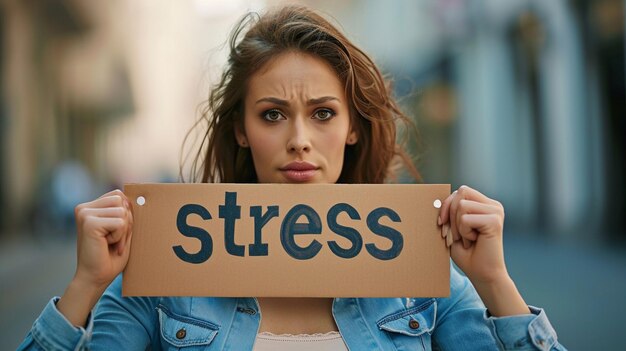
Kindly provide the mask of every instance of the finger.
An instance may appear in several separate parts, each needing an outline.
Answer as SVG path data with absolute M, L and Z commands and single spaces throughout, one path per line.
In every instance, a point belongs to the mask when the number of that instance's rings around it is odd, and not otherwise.
M 463 237 L 461 237 L 462 244 L 464 248 L 465 249 L 469 249 L 472 245 L 473 242 Z
M 125 235 L 128 231 L 129 229 L 127 225 L 122 225 L 121 227 L 117 229 L 112 231 L 105 237 L 109 245 L 119 245 L 125 241 Z
M 84 217 L 93 216 L 91 217 L 112 218 L 126 218 L 129 212 L 125 207 L 106 207 L 104 208 L 86 208 L 82 209 L 79 215 Z
M 127 207 L 131 207 L 130 205 L 130 201 L 126 195 L 120 190 L 116 189 L 100 196 L 97 200 L 109 197 L 114 197 L 118 196 L 121 197 L 123 204 Z
M 479 192 L 467 186 L 461 186 L 458 191 L 459 197 L 463 198 L 463 202 L 467 201 L 468 209 L 466 213 L 489 214 L 494 214 L 499 217 L 501 222 L 505 216 L 504 208 L 501 203 L 496 200 L 491 199 Z
M 463 246 L 466 250 L 470 247 L 472 242 L 460 233 L 459 223 L 461 216 L 469 212 L 476 211 L 480 213 L 491 213 L 497 210 L 496 208 L 489 208 L 487 204 L 492 204 L 494 201 L 488 198 L 479 192 L 465 185 L 463 185 L 456 191 L 457 195 L 450 206 L 451 210 L 450 219 L 453 222 L 452 231 L 455 241 L 461 240 Z M 471 230 L 465 230 L 465 234 L 471 234 Z M 482 201 L 486 203 L 478 202 Z
M 451 247 L 454 242 L 452 236 L 450 232 L 450 228 L 448 224 L 447 226 L 446 224 L 448 233 L 445 238 L 446 238 L 446 243 L 447 247 Z
M 126 250 L 130 250 L 130 245 L 132 237 L 132 227 L 129 227 L 124 238 L 120 241 L 117 252 L 120 256 L 124 254 Z
M 464 226 L 465 225 L 469 227 L 480 233 L 499 233 L 502 231 L 503 223 L 500 217 L 496 214 L 465 214 L 463 217 Z
M 463 243 L 463 248 L 469 249 L 478 236 L 479 232 L 470 226 L 468 226 L 466 222 L 461 219 L 468 214 L 499 214 L 502 210 L 501 206 L 496 206 L 491 201 L 487 203 L 478 202 L 478 201 L 461 198 L 459 200 L 459 204 L 455 218 L 456 218 L 457 228 L 461 236 L 461 240 Z M 469 192 L 465 191 L 461 191 L 459 196 L 467 196 Z
M 79 209 L 77 207 L 75 216 L 76 218 L 76 223 L 80 226 L 84 228 L 85 223 L 89 220 L 94 217 L 101 218 L 116 218 L 127 219 L 130 213 L 129 209 L 122 207 L 115 207 L 95 208 L 83 207 Z M 94 228 L 93 226 L 90 228 Z
M 451 248 L 453 251 L 450 253 L 455 252 L 453 253 L 458 254 L 459 251 L 463 251 L 465 250 L 460 250 L 458 249 L 463 247 L 463 245 L 461 241 L 457 241 L 452 243 Z
M 90 202 L 82 204 L 77 207 L 97 208 L 112 207 L 125 207 L 128 203 L 126 196 L 122 194 L 111 194 L 113 195 L 104 196 Z
M 479 212 L 492 210 L 493 213 L 494 209 L 487 208 L 489 205 L 482 204 L 478 202 L 461 198 L 462 194 L 459 197 L 455 216 L 454 217 L 455 222 L 457 231 L 463 246 L 466 249 L 470 248 L 473 241 L 476 240 L 475 237 L 478 233 L 473 230 L 473 228 L 467 226 L 462 220 L 464 216 L 468 213 L 472 211 L 479 211 Z
M 459 232 L 462 238 L 465 248 L 467 248 L 467 244 L 471 241 L 476 241 L 478 237 L 479 233 L 472 225 L 476 222 L 474 220 L 469 224 L 468 220 L 472 221 L 472 216 L 484 216 L 486 215 L 463 214 L 459 219 L 458 224 L 459 228 Z
M 449 209 L 452 202 L 456 194 L 456 190 L 444 200 L 441 207 L 439 216 L 440 220 L 440 223 L 444 224 L 448 222 L 449 216 Z
M 106 197 L 112 195 L 123 195 L 124 193 L 119 189 L 115 189 L 113 190 L 108 192 L 104 194 L 99 197 L 100 198 Z
M 467 261 L 472 253 L 471 251 L 464 248 L 462 242 L 460 241 L 455 241 L 450 248 L 450 254 L 452 259 L 455 263 L 458 262 L 462 262 Z
M 124 228 L 127 222 L 124 218 L 118 218 L 96 217 L 90 216 L 85 220 L 84 229 L 84 233 L 92 233 L 97 236 L 106 237 L 108 243 L 110 244 L 118 241 L 122 233 L 119 233 L 119 230 Z M 112 237 L 111 234 L 115 234 Z
M 496 203 L 498 202 L 486 196 L 480 192 L 466 185 L 463 185 L 457 190 L 460 196 L 465 199 L 477 201 L 483 203 L 489 203 L 491 204 Z
M 133 223 L 133 218 L 132 213 L 133 212 L 129 213 L 128 221 L 129 221 L 127 230 L 126 231 L 124 237 L 120 242 L 120 244 L 118 248 L 118 255 L 122 255 L 124 252 L 125 248 L 129 246 L 130 240 L 131 235 L 132 237 Z
M 462 238 L 455 225 L 454 228 L 451 224 L 449 231 L 453 241 L 457 241 L 462 239 Z
M 457 215 L 459 207 L 459 202 L 461 199 L 460 194 L 457 193 L 452 200 L 449 211 L 449 218 L 452 236 L 454 241 L 460 240 L 462 238 L 461 237 L 458 231 L 457 222 Z
M 127 234 L 130 230 L 129 228 L 126 232 L 126 235 L 123 236 L 121 240 L 117 243 L 116 250 L 116 251 L 118 255 L 119 256 L 123 255 L 128 234 L 127 236 Z
M 493 204 L 489 203 L 484 203 L 478 202 L 474 200 L 465 199 L 461 198 L 459 201 L 459 206 L 458 213 L 465 214 L 486 214 L 497 213 L 499 210 L 499 208 Z
M 469 241 L 466 237 L 468 229 L 463 224 L 462 218 L 466 213 L 472 205 L 467 203 L 472 202 L 478 204 L 477 202 L 463 199 L 464 198 L 459 197 L 458 203 L 456 211 L 456 215 L 454 216 L 454 220 L 456 224 L 456 229 L 459 237 L 455 240 L 461 240 L 464 249 L 469 249 L 471 245 L 471 241 Z M 473 229 L 469 228 L 470 232 Z

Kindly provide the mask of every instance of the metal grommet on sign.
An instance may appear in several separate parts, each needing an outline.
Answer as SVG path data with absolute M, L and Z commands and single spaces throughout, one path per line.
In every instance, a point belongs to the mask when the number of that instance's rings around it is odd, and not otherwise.
M 179 339 L 184 339 L 186 336 L 186 330 L 183 328 L 182 328 L 176 332 L 176 338 Z
M 437 199 L 433 202 L 433 206 L 436 208 L 441 208 L 442 204 L 441 200 Z
M 409 327 L 412 329 L 418 329 L 420 326 L 419 322 L 417 320 L 411 319 L 409 322 Z
M 144 205 L 146 201 L 145 197 L 141 196 L 138 196 L 136 200 L 136 202 L 139 206 L 143 206 Z

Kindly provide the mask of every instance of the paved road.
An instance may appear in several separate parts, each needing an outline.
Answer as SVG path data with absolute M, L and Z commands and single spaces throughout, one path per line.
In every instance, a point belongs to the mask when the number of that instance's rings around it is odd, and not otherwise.
M 23 240 L 0 243 L 0 350 L 14 350 L 25 336 L 34 321 L 49 299 L 53 296 L 62 294 L 66 285 L 73 275 L 75 267 L 75 246 L 73 242 L 65 239 L 58 241 L 40 241 L 36 242 Z
M 566 244 L 509 234 L 505 246 L 507 260 L 510 272 L 529 304 L 545 306 L 552 323 L 559 333 L 559 339 L 571 350 L 626 350 L 626 340 L 622 334 L 626 319 L 626 247 L 613 248 L 578 244 Z M 62 294 L 65 286 L 72 276 L 75 263 L 73 241 L 66 239 L 55 241 L 16 241 L 0 243 L 0 344 L 0 350 L 14 350 L 23 338 L 39 313 L 51 296 Z

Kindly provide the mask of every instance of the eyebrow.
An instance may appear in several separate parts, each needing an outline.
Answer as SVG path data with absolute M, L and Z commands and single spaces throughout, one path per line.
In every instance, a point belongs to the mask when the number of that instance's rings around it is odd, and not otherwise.
M 268 102 L 283 106 L 289 106 L 289 102 L 286 100 L 281 99 L 274 97 L 266 97 L 260 99 L 256 101 L 256 104 L 263 102 Z M 337 98 L 332 96 L 325 96 L 323 97 L 310 99 L 307 101 L 307 105 L 315 105 L 323 103 L 330 101 L 341 101 Z

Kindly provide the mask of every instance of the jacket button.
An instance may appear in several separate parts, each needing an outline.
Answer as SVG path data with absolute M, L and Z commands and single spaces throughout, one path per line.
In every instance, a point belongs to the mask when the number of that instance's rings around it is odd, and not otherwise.
M 237 307 L 237 311 L 240 312 L 245 313 L 251 315 L 255 315 L 256 313 L 256 311 L 254 309 L 250 308 Z
M 409 322 L 409 327 L 412 329 L 418 329 L 420 326 L 419 322 L 417 320 L 411 319 Z
M 183 328 L 182 328 L 176 332 L 176 338 L 179 339 L 184 339 L 186 336 L 186 330 Z

